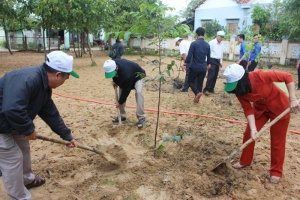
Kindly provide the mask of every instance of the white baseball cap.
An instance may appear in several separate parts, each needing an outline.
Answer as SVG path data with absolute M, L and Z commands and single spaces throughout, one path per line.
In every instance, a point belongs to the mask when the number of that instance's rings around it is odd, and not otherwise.
M 174 40 L 176 46 L 176 43 L 180 40 L 182 40 L 182 38 L 178 37 L 177 36 Z
M 223 31 L 218 31 L 217 34 L 218 36 L 225 37 L 225 32 Z
M 103 65 L 103 66 L 105 73 L 105 77 L 107 78 L 111 78 L 115 77 L 116 73 L 116 64 L 114 60 L 106 60 Z
M 50 67 L 58 71 L 68 73 L 74 77 L 79 79 L 79 75 L 74 71 L 73 70 L 73 56 L 71 56 L 67 54 L 62 51 L 51 51 L 47 56 L 46 60 L 46 64 Z
M 229 92 L 233 91 L 236 87 L 238 82 L 243 76 L 245 74 L 245 70 L 241 65 L 237 64 L 230 64 L 224 71 L 223 76 L 225 77 L 226 81 L 226 83 L 224 89 L 225 91 Z

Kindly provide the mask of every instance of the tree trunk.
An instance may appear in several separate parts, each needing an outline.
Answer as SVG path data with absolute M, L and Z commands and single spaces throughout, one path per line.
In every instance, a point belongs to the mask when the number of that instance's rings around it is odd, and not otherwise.
M 28 50 L 27 39 L 27 37 L 25 33 L 24 35 L 24 30 L 20 30 L 22 31 L 22 35 L 23 47 L 25 50 L 26 52 Z
M 42 27 L 43 35 L 42 33 L 43 38 L 43 42 L 44 52 L 45 62 L 47 57 L 47 56 L 45 42 L 46 44 L 45 40 L 44 29 L 44 27 Z M 44 23 L 43 22 L 43 24 L 44 24 Z
M 48 30 L 48 52 L 51 52 L 51 48 L 50 45 L 51 47 L 50 38 L 50 27 Z
M 13 54 L 10 47 L 10 40 L 8 36 L 8 32 L 5 25 L 4 24 L 3 27 L 5 33 L 6 47 L 9 51 L 11 55 Z M 5 24 L 5 22 L 3 23 Z
M 89 52 L 89 54 L 92 64 L 91 62 L 91 66 L 96 66 L 96 63 L 94 59 L 93 60 L 93 56 L 90 44 L 89 39 L 89 32 L 87 28 L 86 27 L 87 40 L 87 44 Z
M 79 57 L 82 57 L 81 44 L 82 41 L 81 34 L 76 35 L 78 36 L 78 51 Z
M 73 48 L 76 58 L 78 57 L 76 50 L 74 38 L 73 33 L 72 36 L 73 37 L 72 40 Z

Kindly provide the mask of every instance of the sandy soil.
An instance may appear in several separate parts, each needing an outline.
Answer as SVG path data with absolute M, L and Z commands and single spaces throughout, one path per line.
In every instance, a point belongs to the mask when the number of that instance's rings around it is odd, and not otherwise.
M 94 55 L 98 65 L 93 68 L 87 54 L 82 58 L 76 58 L 74 63 L 75 69 L 80 75 L 80 79 L 71 78 L 62 86 L 54 90 L 53 98 L 65 122 L 71 129 L 74 136 L 80 144 L 103 150 L 116 159 L 117 163 L 107 161 L 104 157 L 89 151 L 78 149 L 68 149 L 63 145 L 41 140 L 31 141 L 32 153 L 32 166 L 35 173 L 46 177 L 47 181 L 45 185 L 30 190 L 33 199 L 46 200 L 101 200 L 107 199 L 120 200 L 160 200 L 187 199 L 191 200 L 208 199 L 300 199 L 300 174 L 299 163 L 300 135 L 289 132 L 287 136 L 286 158 L 284 166 L 284 174 L 279 184 L 270 184 L 267 178 L 270 160 L 269 133 L 265 132 L 257 143 L 255 152 L 255 156 L 252 166 L 239 170 L 234 170 L 230 164 L 238 160 L 239 154 L 235 155 L 227 164 L 227 169 L 215 173 L 211 170 L 228 155 L 241 145 L 243 131 L 245 127 L 245 123 L 231 123 L 226 119 L 244 122 L 245 120 L 241 107 L 235 97 L 224 93 L 222 89 L 224 80 L 221 75 L 217 82 L 216 94 L 201 97 L 199 105 L 193 104 L 193 92 L 181 93 L 173 87 L 173 79 L 179 75 L 180 80 L 184 78 L 183 72 L 175 71 L 162 87 L 161 108 L 164 112 L 160 114 L 157 141 L 157 147 L 162 144 L 167 148 L 156 153 L 156 157 L 153 156 L 154 139 L 157 116 L 158 93 L 154 81 L 146 82 L 144 91 L 147 122 L 144 128 L 139 130 L 136 123 L 134 90 L 130 95 L 127 102 L 127 119 L 122 126 L 114 126 L 111 121 L 112 117 L 116 116 L 117 110 L 113 105 L 115 101 L 114 92 L 109 80 L 105 79 L 102 64 L 108 58 L 106 54 L 95 50 Z M 42 64 L 44 58 L 43 54 L 19 52 L 11 56 L 7 53 L 0 53 L 0 76 L 8 71 L 26 66 Z M 155 66 L 146 59 L 140 60 L 138 56 L 124 56 L 124 58 L 138 62 L 147 72 L 148 77 L 152 78 L 157 74 L 157 70 L 151 71 Z M 36 118 L 35 123 L 39 134 L 50 138 L 59 139 L 40 118 Z M 292 114 L 289 130 L 300 131 L 299 114 Z M 181 135 L 183 140 L 177 142 L 162 142 L 163 137 Z M 294 68 L 280 68 L 275 66 L 274 70 L 281 70 L 290 71 L 296 79 L 297 74 Z M 0 199 L 7 199 L 1 180 L 0 187 Z M 162 60 L 164 67 L 171 62 L 172 58 L 166 58 Z M 230 62 L 225 62 L 223 66 L 227 66 Z M 155 60 L 151 56 L 148 60 Z

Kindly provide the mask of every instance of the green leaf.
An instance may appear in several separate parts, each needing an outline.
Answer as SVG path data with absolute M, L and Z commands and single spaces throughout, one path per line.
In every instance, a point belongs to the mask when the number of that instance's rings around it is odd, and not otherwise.
M 164 145 L 160 145 L 156 150 L 156 152 L 161 152 L 164 148 L 165 150 L 165 146 Z
M 140 76 L 141 78 L 145 78 L 147 76 L 145 74 L 140 72 L 136 72 L 136 77 Z
M 170 70 L 169 70 L 164 71 L 168 74 L 169 77 L 170 75 Z
M 159 67 L 155 67 L 151 70 L 153 71 Z
M 163 84 L 167 81 L 166 80 L 164 76 L 162 75 L 161 75 L 160 79 Z
M 131 35 L 131 32 L 125 32 L 124 37 L 124 41 L 126 42 L 130 39 Z

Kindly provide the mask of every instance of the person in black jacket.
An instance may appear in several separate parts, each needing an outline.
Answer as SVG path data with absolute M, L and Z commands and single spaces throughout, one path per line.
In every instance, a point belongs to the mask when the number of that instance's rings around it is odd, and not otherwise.
M 119 86 L 119 98 L 117 106 L 120 110 L 121 118 L 122 122 L 126 120 L 126 116 L 125 107 L 126 101 L 129 94 L 132 89 L 136 90 L 135 94 L 137 106 L 136 115 L 138 119 L 138 128 L 142 128 L 145 123 L 144 102 L 144 98 L 142 92 L 143 85 L 143 81 L 142 77 L 146 75 L 145 70 L 140 67 L 137 63 L 124 59 L 115 59 L 113 60 L 109 60 L 105 61 L 103 66 L 105 73 L 105 77 L 114 79 L 113 80 L 112 84 L 115 88 Z M 115 122 L 119 122 L 117 116 L 111 121 Z
M 49 125 L 53 132 L 57 133 L 61 138 L 70 142 L 69 147 L 76 147 L 76 142 L 72 137 L 70 129 L 66 126 L 57 109 L 51 97 L 52 93 L 52 88 L 56 88 L 63 84 L 69 77 L 69 74 L 79 79 L 79 75 L 72 70 L 73 66 L 73 57 L 68 55 L 61 51 L 53 51 L 47 55 L 46 62 L 39 66 L 22 68 L 8 72 L 0 79 L 0 168 L 3 173 L 3 182 L 7 193 L 10 199 L 31 199 L 31 195 L 28 189 L 42 185 L 47 181 L 42 176 L 36 176 L 32 173 L 30 153 L 30 145 L 29 140 L 36 140 L 38 134 L 33 121 L 37 115 Z
M 195 95 L 194 99 L 194 103 L 199 103 L 200 98 L 202 95 L 203 82 L 206 74 L 207 67 L 210 62 L 210 47 L 208 43 L 204 40 L 205 30 L 204 28 L 200 27 L 196 29 L 197 39 L 198 37 L 198 39 L 192 42 L 189 49 L 187 58 L 186 58 L 185 62 L 189 64 L 190 64 L 190 70 L 188 78 L 189 82 L 189 85 L 192 89 Z
M 112 59 L 121 58 L 124 53 L 124 47 L 122 43 L 124 41 L 121 39 L 116 39 L 116 43 L 114 45 L 113 43 L 112 50 L 113 51 L 117 52 L 115 54 L 115 56 L 111 57 Z

